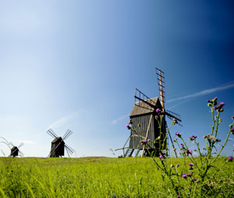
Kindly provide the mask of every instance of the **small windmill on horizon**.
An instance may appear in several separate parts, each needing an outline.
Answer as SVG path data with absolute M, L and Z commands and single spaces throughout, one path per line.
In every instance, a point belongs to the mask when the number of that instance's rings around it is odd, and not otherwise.
M 166 115 L 170 119 L 175 119 L 179 122 L 182 122 L 179 115 L 173 112 L 169 111 L 165 109 L 165 74 L 160 69 L 156 68 L 156 72 L 158 85 L 159 89 L 160 97 L 150 98 L 144 94 L 144 93 L 137 89 L 135 89 L 135 93 L 134 97 L 135 99 L 135 103 L 129 116 L 132 123 L 131 128 L 131 132 L 129 137 L 122 148 L 115 150 L 123 150 L 123 157 L 132 156 L 135 151 L 137 156 L 141 151 L 141 156 L 148 156 L 152 153 L 153 149 L 145 149 L 145 145 L 140 144 L 142 136 L 146 140 L 151 139 L 149 144 L 153 147 L 157 148 L 157 152 L 164 150 L 165 153 L 167 153 L 168 146 L 167 145 L 168 140 L 166 136 L 166 131 L 167 125 L 165 117 Z M 157 114 L 156 109 L 160 109 L 163 115 L 162 119 L 161 134 L 160 133 L 158 121 L 154 118 Z M 137 129 L 140 124 L 140 131 L 138 131 L 138 135 L 135 135 L 136 132 L 132 129 Z M 169 136 L 173 147 L 174 145 L 171 137 L 169 132 Z M 155 142 L 158 137 L 159 141 Z M 155 155 L 159 155 L 159 153 L 155 153 Z M 167 142 L 162 142 L 165 140 Z M 126 145 L 129 144 L 129 146 Z
M 49 129 L 47 132 L 48 134 L 54 138 L 54 139 L 51 143 L 51 149 L 48 157 L 60 157 L 64 156 L 64 149 L 66 149 L 68 156 L 72 155 L 75 150 L 71 148 L 71 147 L 66 144 L 65 145 L 65 141 L 73 132 L 69 129 L 67 130 L 63 137 L 59 137 L 52 129 Z
M 5 144 L 10 148 L 11 152 L 9 156 L 10 157 L 15 157 L 19 156 L 23 157 L 23 153 L 18 149 L 24 145 L 24 143 L 20 143 L 19 146 L 15 146 L 12 142 L 8 142 L 5 138 L 2 137 L 3 140 L 5 140 L 0 142 Z

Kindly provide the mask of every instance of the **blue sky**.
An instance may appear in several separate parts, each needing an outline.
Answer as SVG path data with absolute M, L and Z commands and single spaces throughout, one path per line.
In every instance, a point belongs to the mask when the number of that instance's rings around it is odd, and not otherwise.
M 234 48 L 234 24 L 233 3 L 229 1 L 188 1 L 184 0 L 174 1 L 112 1 L 106 0 L 94 1 L 21 1 L 0 1 L 0 136 L 17 145 L 24 141 L 24 145 L 21 149 L 25 156 L 47 157 L 52 139 L 46 132 L 48 128 L 52 128 L 58 135 L 63 135 L 69 127 L 74 133 L 67 139 L 66 143 L 77 151 L 73 157 L 94 156 L 114 156 L 109 150 L 122 147 L 129 135 L 129 131 L 125 127 L 129 119 L 128 116 L 134 104 L 134 92 L 136 87 L 150 97 L 159 96 L 155 71 L 155 67 L 161 68 L 165 72 L 166 98 L 166 109 L 171 110 L 181 115 L 183 122 L 183 127 L 175 126 L 172 130 L 172 135 L 179 130 L 185 138 L 197 134 L 199 139 L 210 131 L 212 123 L 206 101 L 217 96 L 219 100 L 225 102 L 224 111 L 221 116 L 223 121 L 220 127 L 219 137 L 224 140 L 234 112 L 233 98 L 234 94 L 234 60 L 233 56 Z M 223 155 L 232 155 L 233 141 L 230 141 Z M 4 144 L 0 144 L 1 154 L 9 155 L 9 150 Z M 121 152 L 116 152 L 115 156 L 121 155 Z

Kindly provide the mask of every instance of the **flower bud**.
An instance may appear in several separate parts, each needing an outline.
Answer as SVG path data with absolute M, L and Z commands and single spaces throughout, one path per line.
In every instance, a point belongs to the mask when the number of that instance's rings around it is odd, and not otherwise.
M 131 127 L 128 123 L 126 126 L 128 130 L 131 130 Z
M 234 136 L 234 128 L 231 128 L 231 132 Z
M 177 119 L 173 118 L 173 120 L 172 124 L 174 125 L 178 123 Z
M 176 134 L 176 136 L 181 137 L 181 135 L 178 131 Z
M 232 162 L 233 161 L 233 157 L 231 156 L 228 157 L 228 162 Z

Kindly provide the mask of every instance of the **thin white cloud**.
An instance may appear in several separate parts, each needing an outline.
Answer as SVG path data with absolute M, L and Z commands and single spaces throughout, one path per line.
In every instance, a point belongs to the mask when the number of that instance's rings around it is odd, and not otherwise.
M 49 126 L 48 128 L 58 128 L 65 125 L 71 121 L 71 120 L 76 119 L 74 118 L 78 116 L 78 112 L 74 112 L 70 114 L 60 118 L 54 122 L 50 125 Z
M 122 120 L 127 118 L 129 115 L 130 114 L 126 114 L 124 115 L 123 115 L 112 121 L 113 126 L 114 125 Z
M 190 99 L 195 98 L 197 97 L 206 95 L 220 91 L 225 90 L 232 88 L 234 88 L 234 83 L 233 81 L 231 82 L 226 85 L 221 86 L 214 88 L 208 89 L 192 94 L 191 94 L 184 96 L 173 99 L 167 100 L 167 103 L 174 102 L 176 101 Z
M 20 142 L 23 142 L 21 143 L 28 144 L 35 144 L 37 143 L 31 140 L 24 140 Z
M 76 111 L 71 113 L 71 114 L 64 116 L 60 118 L 51 124 L 49 125 L 48 129 L 50 128 L 52 129 L 57 128 L 55 129 L 66 127 L 69 125 L 72 125 L 73 122 L 77 120 L 82 120 L 82 118 L 86 117 L 87 112 L 83 110 L 79 110 L 81 111 Z

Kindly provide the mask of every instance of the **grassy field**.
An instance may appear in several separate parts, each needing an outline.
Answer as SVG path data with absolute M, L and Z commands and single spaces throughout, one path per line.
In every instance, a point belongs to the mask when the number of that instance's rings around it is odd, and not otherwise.
M 98 197 L 102 198 L 107 197 L 176 197 L 170 183 L 166 177 L 163 179 L 161 171 L 157 169 L 151 158 L 115 158 L 93 157 L 85 158 L 50 158 L 46 159 L 36 158 L 0 158 L 0 197 L 72 197 Z M 201 185 L 208 191 L 203 197 L 234 197 L 234 167 L 233 163 L 224 163 L 224 158 L 220 158 L 213 169 L 209 174 L 210 180 L 202 184 L 198 182 L 193 186 L 193 191 L 188 195 L 187 180 L 182 177 L 179 181 L 183 187 L 182 191 L 182 196 L 187 197 L 198 197 L 194 194 L 200 189 Z M 168 165 L 180 163 L 184 163 L 183 159 L 168 159 Z M 183 168 L 182 164 L 179 168 Z

